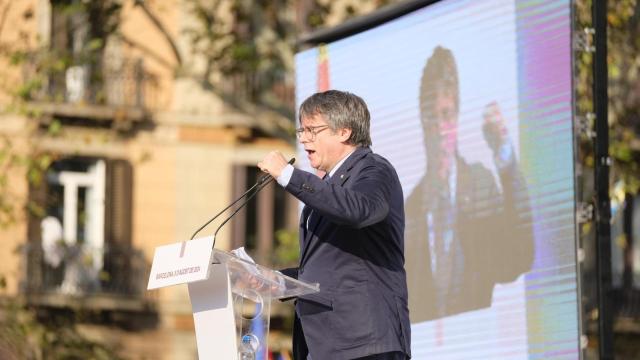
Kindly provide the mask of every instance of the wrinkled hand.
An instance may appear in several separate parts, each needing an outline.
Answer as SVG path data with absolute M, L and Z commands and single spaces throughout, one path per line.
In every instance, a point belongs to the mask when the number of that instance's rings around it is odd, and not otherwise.
M 509 141 L 508 136 L 508 132 L 506 127 L 505 120 L 497 102 L 494 101 L 486 105 L 483 114 L 484 121 L 482 127 L 484 138 L 488 145 L 495 155 L 500 150 L 501 146 L 505 144 Z
M 274 178 L 278 178 L 288 163 L 285 157 L 278 151 L 273 151 L 266 155 L 264 159 L 260 162 L 257 165 L 260 170 L 269 174 Z

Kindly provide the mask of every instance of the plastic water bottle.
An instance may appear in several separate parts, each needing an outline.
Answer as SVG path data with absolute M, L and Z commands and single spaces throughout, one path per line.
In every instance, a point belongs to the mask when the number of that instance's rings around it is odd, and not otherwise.
M 241 343 L 239 347 L 238 360 L 255 360 L 256 358 L 255 350 L 253 342 L 253 335 L 244 335 L 241 340 Z

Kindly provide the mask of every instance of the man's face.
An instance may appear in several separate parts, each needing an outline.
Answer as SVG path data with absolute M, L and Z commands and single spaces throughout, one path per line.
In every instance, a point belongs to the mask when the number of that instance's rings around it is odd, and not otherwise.
M 306 131 L 300 136 L 299 141 L 304 147 L 311 165 L 314 169 L 323 171 L 328 173 L 336 164 L 340 160 L 345 148 L 343 133 L 345 129 L 334 131 L 329 128 L 324 116 L 320 114 L 302 118 L 301 123 L 301 128 L 315 129 L 315 136 Z
M 428 161 L 438 166 L 438 170 L 447 172 L 452 165 L 454 159 L 457 146 L 457 130 L 458 112 L 456 108 L 455 92 L 447 89 L 442 89 L 435 92 L 431 102 L 427 109 L 423 109 L 421 116 L 425 133 L 425 140 L 427 148 L 427 153 Z

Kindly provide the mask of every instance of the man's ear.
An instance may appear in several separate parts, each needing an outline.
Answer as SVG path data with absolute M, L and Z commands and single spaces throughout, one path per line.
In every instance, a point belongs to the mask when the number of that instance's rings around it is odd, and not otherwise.
M 347 142 L 351 136 L 352 132 L 352 130 L 347 128 L 342 128 L 337 131 L 337 133 L 339 136 L 341 142 Z

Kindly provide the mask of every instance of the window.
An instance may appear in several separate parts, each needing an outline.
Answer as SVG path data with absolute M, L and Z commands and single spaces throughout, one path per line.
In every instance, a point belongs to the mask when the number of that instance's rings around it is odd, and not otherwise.
M 129 271 L 131 266 L 131 216 L 132 170 L 128 162 L 120 160 L 80 157 L 70 157 L 54 162 L 46 173 L 45 180 L 41 187 L 31 189 L 32 200 L 41 205 L 45 213 L 40 216 L 31 216 L 29 227 L 30 248 L 28 267 L 28 290 L 34 292 L 55 292 L 72 295 L 102 292 L 130 293 L 131 288 Z
M 263 264 L 271 264 L 275 261 L 274 256 L 274 248 L 278 245 L 276 241 L 276 232 L 286 229 L 295 229 L 297 209 L 297 200 L 291 196 L 286 194 L 285 190 L 274 182 L 273 182 L 256 195 L 246 206 L 244 210 L 234 216 L 231 246 L 233 248 L 244 246 L 257 262 Z M 257 167 L 237 165 L 234 169 L 234 180 L 233 199 L 237 198 L 257 181 L 263 175 Z

